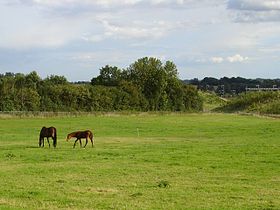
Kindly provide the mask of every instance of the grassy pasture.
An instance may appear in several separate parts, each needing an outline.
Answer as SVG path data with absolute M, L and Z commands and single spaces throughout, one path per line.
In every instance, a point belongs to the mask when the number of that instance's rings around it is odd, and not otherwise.
M 129 115 L 58 117 L 26 117 L 22 118 L 6 117 L 0 117 L 0 209 L 154 209 L 280 209 L 280 120 L 250 116 L 215 114 L 140 114 L 127 116 Z M 66 133 L 80 129 L 91 129 L 95 132 L 96 145 L 92 149 L 89 143 L 86 149 L 80 149 L 78 143 L 76 149 L 72 149 L 74 141 L 65 142 Z M 56 149 L 38 148 L 38 136 L 41 126 L 55 126 L 58 130 L 58 145 Z

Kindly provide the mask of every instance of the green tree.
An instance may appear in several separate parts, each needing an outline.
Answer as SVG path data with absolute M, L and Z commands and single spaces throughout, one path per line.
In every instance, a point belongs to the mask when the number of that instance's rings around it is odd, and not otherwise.
M 37 91 L 32 89 L 33 88 L 24 88 L 19 91 L 18 90 L 17 98 L 18 100 L 16 101 L 18 109 L 18 110 L 23 111 L 38 111 L 40 106 L 40 97 Z
M 51 75 L 47 77 L 44 81 L 49 84 L 54 85 L 64 85 L 68 83 L 67 79 L 63 76 Z
M 121 74 L 122 74 L 121 70 L 117 67 L 116 66 L 112 66 L 106 65 L 106 66 L 101 68 L 100 71 L 100 75 L 97 77 L 92 79 L 91 82 L 92 85 L 96 85 L 113 86 L 117 86 L 119 83 L 121 79 Z
M 87 85 L 76 85 L 77 91 L 77 104 L 78 110 L 85 111 L 91 111 L 91 105 L 92 101 L 90 92 L 89 88 L 91 87 Z
M 203 109 L 203 102 L 202 98 L 198 95 L 198 91 L 196 87 L 189 85 L 184 85 L 183 88 L 183 97 L 184 111 L 202 111 Z
M 32 71 L 32 72 L 26 75 L 25 78 L 25 87 L 34 89 L 35 90 L 37 89 L 38 83 L 39 83 L 41 79 L 37 73 L 36 71 Z
M 16 105 L 15 104 L 16 94 L 15 83 L 14 74 L 10 73 L 7 73 L 1 77 L 0 80 L 0 110 L 3 111 L 13 111 L 17 109 Z
M 139 90 L 132 82 L 126 81 L 122 81 L 119 86 L 119 94 L 117 104 L 120 104 L 121 106 L 120 110 L 129 110 L 146 111 L 147 109 L 148 103 L 144 96 Z
M 90 89 L 90 93 L 91 97 L 92 105 L 91 109 L 94 111 L 114 111 L 114 103 L 116 96 L 117 88 L 115 87 L 97 86 L 92 86 Z
M 166 83 L 166 74 L 162 65 L 162 63 L 159 59 L 155 58 L 151 58 L 145 57 L 138 60 L 129 67 L 127 71 L 127 75 L 130 81 L 137 85 L 139 89 L 143 94 L 147 100 L 149 104 L 149 110 L 159 110 L 159 103 L 161 95 L 164 91 L 167 84 Z

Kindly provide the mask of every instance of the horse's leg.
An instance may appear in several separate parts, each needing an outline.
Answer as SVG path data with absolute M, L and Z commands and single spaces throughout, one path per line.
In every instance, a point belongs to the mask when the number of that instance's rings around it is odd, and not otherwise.
M 42 140 L 42 147 L 44 147 L 44 137 Z
M 79 140 L 80 144 L 80 148 L 82 148 L 82 142 L 80 138 Z
M 49 145 L 49 149 L 50 148 L 49 137 L 47 137 L 47 141 Z
M 92 145 L 93 148 L 94 141 L 94 137 L 93 137 L 91 138 L 90 138 Z
M 86 138 L 86 144 L 85 142 L 84 148 L 85 148 L 88 142 L 88 138 Z
M 77 142 L 79 139 L 77 138 L 74 143 L 73 147 L 74 149 Z

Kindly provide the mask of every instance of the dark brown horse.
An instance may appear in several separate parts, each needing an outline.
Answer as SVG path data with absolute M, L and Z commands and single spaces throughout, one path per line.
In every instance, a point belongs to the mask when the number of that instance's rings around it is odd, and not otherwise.
M 90 139 L 92 144 L 92 148 L 94 144 L 94 140 L 93 133 L 89 130 L 85 130 L 87 131 L 79 131 L 73 132 L 67 135 L 66 141 L 68 141 L 72 138 L 76 138 L 75 142 L 73 146 L 74 149 L 78 140 L 79 140 L 80 144 L 80 147 L 82 147 L 82 144 L 81 139 L 84 138 L 86 139 L 86 144 L 85 142 L 84 148 L 85 148 L 88 142 L 88 139 Z
M 55 127 L 51 127 L 47 128 L 46 127 L 42 127 L 41 132 L 40 130 L 39 143 L 39 147 L 44 147 L 44 139 L 46 136 L 47 140 L 48 143 L 50 148 L 49 138 L 50 136 L 53 140 L 53 146 L 56 147 L 57 143 L 57 134 L 56 129 Z

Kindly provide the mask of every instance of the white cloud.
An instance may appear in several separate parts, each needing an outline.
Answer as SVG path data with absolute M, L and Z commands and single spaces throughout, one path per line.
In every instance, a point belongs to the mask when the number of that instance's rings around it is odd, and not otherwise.
M 148 22 L 140 21 L 124 22 L 112 23 L 111 20 L 104 20 L 106 19 L 100 21 L 103 27 L 103 32 L 97 34 L 85 33 L 82 37 L 82 39 L 88 42 L 99 42 L 109 38 L 114 39 L 120 39 L 143 40 L 141 41 L 148 40 L 158 39 L 167 35 L 171 31 L 176 29 L 176 27 L 180 27 L 180 24 L 166 22 L 164 21 L 155 21 L 147 23 Z M 138 41 L 134 46 L 139 45 Z
M 211 60 L 213 63 L 222 63 L 224 60 L 224 58 L 222 57 L 212 57 Z
M 228 9 L 230 9 L 234 11 L 233 13 L 233 17 L 234 21 L 239 22 L 275 22 L 280 21 L 280 0 L 229 0 L 228 3 Z
M 0 48 L 25 49 L 35 48 L 58 47 L 64 46 L 69 43 L 82 40 L 95 43 L 100 42 L 106 39 L 134 39 L 138 44 L 140 39 L 145 40 L 152 40 L 159 39 L 178 29 L 187 27 L 192 21 L 187 23 L 172 17 L 167 17 L 175 12 L 169 10 L 168 16 L 162 15 L 161 7 L 167 7 L 173 5 L 180 5 L 195 4 L 196 0 L 126 0 L 122 1 L 116 0 L 36 0 L 3 0 L 2 4 L 6 15 L 0 15 L 0 28 L 4 20 L 12 19 L 14 24 L 9 23 L 6 31 L 1 32 Z M 145 4 L 145 17 L 138 14 L 142 9 Z M 131 8 L 129 10 L 125 9 L 127 7 Z M 156 5 L 160 7 L 155 9 Z M 118 7 L 117 11 L 115 7 Z
M 74 62 L 79 64 L 79 65 L 88 67 L 93 66 L 99 65 L 99 68 L 103 66 L 108 64 L 113 65 L 117 65 L 118 67 L 122 67 L 121 64 L 122 66 L 124 63 L 126 68 L 129 63 L 138 58 L 139 58 L 134 52 L 129 54 L 123 51 L 117 50 L 104 50 L 106 51 L 88 52 L 78 52 L 70 53 L 67 57 L 67 58 L 69 62 L 74 61 Z M 133 57 L 132 61 L 131 57 Z
M 235 54 L 237 55 L 227 57 L 227 61 L 231 62 L 229 63 L 234 63 L 238 62 L 241 63 L 248 60 L 249 58 L 248 57 L 244 57 L 239 54 Z
M 276 10 L 280 10 L 280 1 L 278 0 L 229 0 L 228 3 L 228 8 L 232 9 L 243 10 L 251 10 L 257 11 Z
M 241 63 L 249 60 L 249 57 L 244 57 L 239 54 L 236 54 L 236 55 L 225 57 L 227 58 L 221 57 L 214 57 L 210 58 L 210 60 L 212 63 L 219 64 L 224 62 L 227 61 L 231 63 Z
M 148 39 L 159 38 L 163 36 L 174 27 L 172 23 L 168 23 L 164 21 L 154 21 L 149 23 L 138 21 L 126 24 L 127 25 L 114 24 L 104 20 L 102 22 L 105 29 L 105 35 L 109 37 L 124 38 Z
M 134 5 L 142 1 L 140 0 L 125 0 L 121 1 L 117 0 L 93 0 L 95 1 L 89 0 L 31 0 L 27 2 L 30 4 L 42 6 L 53 7 L 62 7 L 77 6 L 81 5 L 96 6 L 109 7 L 117 5 Z M 22 0 L 21 1 L 22 4 L 26 3 L 26 1 Z
M 83 17 L 67 17 L 69 18 L 57 17 L 47 18 L 38 13 L 37 9 L 32 9 L 24 7 L 2 7 L 0 4 L 0 20 L 0 28 L 5 29 L 0 32 L 1 39 L 0 40 L 0 48 L 7 49 L 11 49 L 28 50 L 34 48 L 52 48 L 61 47 L 66 45 L 72 42 L 79 40 L 83 33 L 86 31 L 87 27 L 88 20 L 84 20 Z
M 0 59 L 2 67 L 12 71 L 26 62 L 26 69 L 56 69 L 67 72 L 74 71 L 68 74 L 74 78 L 75 72 L 86 70 L 89 75 L 105 64 L 115 65 L 125 67 L 137 59 L 144 56 L 155 56 L 174 60 L 182 74 L 182 69 L 186 70 L 183 77 L 191 77 L 190 73 L 193 68 L 193 76 L 198 73 L 203 76 L 209 76 L 212 72 L 222 76 L 228 75 L 225 69 L 230 69 L 234 72 L 245 73 L 244 69 L 255 69 L 250 74 L 254 76 L 264 68 L 274 72 L 279 63 L 272 62 L 272 56 L 280 57 L 278 48 L 280 33 L 279 22 L 280 18 L 279 1 L 263 0 L 210 0 L 126 0 L 122 1 L 116 0 L 0 0 L 0 53 L 2 52 Z M 8 52 L 17 53 L 18 56 L 14 63 L 3 57 Z M 42 57 L 41 61 L 33 57 L 34 52 Z M 24 60 L 27 54 L 32 62 Z M 236 69 L 236 64 L 246 63 L 246 65 L 240 65 Z M 57 62 L 54 61 L 53 57 L 57 58 Z M 52 57 L 54 52 L 57 56 Z M 199 72 L 194 70 L 200 68 Z M 263 66 L 259 65 L 263 61 Z
M 121 0 L 123 1 L 115 0 L 2 0 L 8 4 L 18 4 L 31 5 L 39 7 L 59 8 L 70 9 L 80 8 L 88 9 L 88 7 L 94 8 L 105 9 L 115 8 L 136 7 L 156 7 L 179 8 L 190 8 L 190 6 L 200 7 L 204 7 L 206 5 L 218 5 L 225 2 L 222 0 L 211 0 L 213 1 L 205 0 L 199 0 L 201 1 L 193 0 Z

